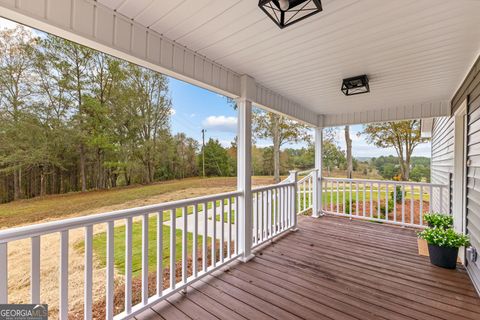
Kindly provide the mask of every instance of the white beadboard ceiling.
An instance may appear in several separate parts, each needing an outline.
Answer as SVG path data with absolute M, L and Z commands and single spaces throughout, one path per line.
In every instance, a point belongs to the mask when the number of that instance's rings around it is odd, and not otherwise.
M 480 0 L 322 0 L 324 11 L 291 27 L 281 30 L 259 9 L 257 0 L 98 0 L 102 4 L 135 21 L 241 74 L 247 74 L 255 78 L 257 82 L 268 87 L 317 113 L 328 114 L 347 113 L 450 100 L 480 50 Z M 371 94 L 346 97 L 340 91 L 341 79 L 366 73 L 370 79 Z

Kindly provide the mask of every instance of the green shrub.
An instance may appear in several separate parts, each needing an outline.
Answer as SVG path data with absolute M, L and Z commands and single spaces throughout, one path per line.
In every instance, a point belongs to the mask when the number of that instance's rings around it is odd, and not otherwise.
M 380 205 L 380 211 L 383 215 L 387 215 L 390 212 L 394 210 L 394 203 L 393 198 L 388 200 L 388 213 L 387 210 L 386 205 L 384 203 Z
M 395 190 L 391 192 L 391 201 L 393 202 L 395 199 L 397 204 L 403 203 L 402 202 L 402 187 L 400 186 L 396 186 Z M 395 196 L 396 194 L 396 198 Z M 390 205 L 389 206 L 390 208 Z
M 468 236 L 456 232 L 452 229 L 434 228 L 427 228 L 417 235 L 423 239 L 427 241 L 428 244 L 435 245 L 442 247 L 446 247 L 457 248 L 464 246 L 469 246 L 470 242 Z
M 430 227 L 434 227 L 446 229 L 451 228 L 453 225 L 453 216 L 437 213 L 429 213 L 424 216 L 425 221 L 427 222 Z

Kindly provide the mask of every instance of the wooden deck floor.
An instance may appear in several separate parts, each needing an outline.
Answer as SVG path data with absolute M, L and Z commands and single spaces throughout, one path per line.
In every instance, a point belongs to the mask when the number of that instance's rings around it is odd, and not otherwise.
M 137 319 L 325 319 L 423 319 L 430 320 L 480 319 L 480 300 L 463 268 L 452 271 L 431 266 L 427 257 L 418 256 L 415 231 L 409 229 L 335 217 L 323 217 L 319 219 L 300 217 L 298 231 L 287 235 L 257 253 L 255 258 L 246 264 L 237 262 L 189 287 L 187 295 L 179 294 L 158 304 L 139 315 Z

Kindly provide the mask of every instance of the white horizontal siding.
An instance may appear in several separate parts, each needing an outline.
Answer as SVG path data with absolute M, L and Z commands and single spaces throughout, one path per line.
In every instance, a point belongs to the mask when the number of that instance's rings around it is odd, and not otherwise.
M 473 66 L 455 95 L 452 100 L 452 110 L 457 110 L 466 98 L 468 103 L 467 108 L 468 112 L 467 131 L 467 197 L 466 204 L 467 208 L 466 219 L 466 231 L 470 238 L 471 244 L 476 250 L 480 252 L 480 57 Z M 480 259 L 475 262 L 467 259 L 467 269 L 479 293 L 480 291 Z
M 454 156 L 454 150 L 453 146 L 454 142 L 454 121 L 452 117 L 442 117 L 434 119 L 432 132 L 431 153 L 431 182 L 441 184 L 448 185 L 451 183 L 450 179 L 453 174 Z M 441 197 L 438 190 L 433 192 L 432 199 L 432 211 L 439 211 L 440 205 L 444 208 L 450 208 L 450 196 L 447 190 Z M 444 203 L 440 204 L 440 198 L 441 198 Z

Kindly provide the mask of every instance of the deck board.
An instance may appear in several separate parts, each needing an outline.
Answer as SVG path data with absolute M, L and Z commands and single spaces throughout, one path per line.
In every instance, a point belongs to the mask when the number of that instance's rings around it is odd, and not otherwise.
M 417 252 L 416 233 L 412 229 L 335 217 L 324 217 L 317 219 L 299 216 L 299 231 L 288 234 L 256 252 L 256 257 L 248 263 L 235 262 L 192 285 L 186 295 L 178 294 L 140 314 L 136 319 L 347 319 L 385 319 L 400 320 L 407 319 L 444 320 L 480 319 L 480 300 L 463 266 L 451 271 L 431 266 L 427 257 L 419 256 Z

